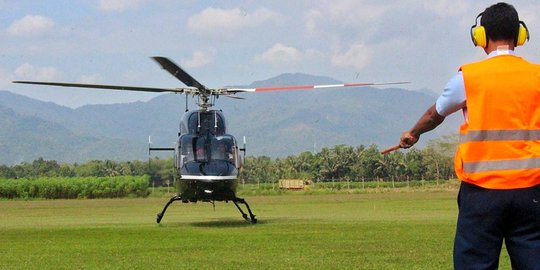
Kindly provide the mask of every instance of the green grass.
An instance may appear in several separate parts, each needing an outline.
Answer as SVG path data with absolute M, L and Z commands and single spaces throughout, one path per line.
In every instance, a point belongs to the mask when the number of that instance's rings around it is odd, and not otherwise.
M 184 204 L 177 202 L 171 205 L 160 226 L 155 223 L 155 216 L 169 198 L 72 200 L 0 201 L 0 269 L 239 269 L 452 269 L 452 247 L 457 211 L 455 191 L 416 191 L 351 194 L 258 196 L 246 198 L 259 220 L 259 224 L 253 225 L 244 222 L 232 203 L 217 203 L 214 211 L 210 203 Z M 503 253 L 500 269 L 510 269 L 508 257 Z

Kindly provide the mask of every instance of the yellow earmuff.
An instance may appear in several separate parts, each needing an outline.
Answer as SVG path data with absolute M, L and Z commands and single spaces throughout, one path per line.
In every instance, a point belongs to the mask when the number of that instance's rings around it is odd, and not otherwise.
M 471 37 L 473 42 L 475 46 L 478 46 L 484 48 L 487 46 L 487 38 L 485 30 L 486 29 L 482 26 L 477 26 L 479 27 L 475 27 L 471 32 Z
M 475 46 L 477 46 L 485 48 L 487 45 L 487 39 L 484 27 L 480 25 L 479 27 L 478 24 L 478 18 L 479 18 L 483 15 L 483 11 L 482 13 L 478 14 L 475 20 L 475 25 L 471 26 L 471 30 L 470 32 L 472 41 Z
M 474 45 L 484 48 L 487 46 L 487 37 L 486 32 L 484 27 L 478 24 L 478 18 L 482 16 L 483 12 L 477 16 L 475 20 L 475 24 L 471 28 L 471 38 Z M 522 46 L 525 42 L 529 40 L 529 32 L 527 27 L 523 21 L 519 21 L 520 25 L 519 28 L 518 35 L 515 40 L 515 46 Z
M 516 40 L 516 46 L 522 46 L 525 42 L 529 40 L 529 32 L 527 27 L 523 21 L 520 21 L 520 25 L 517 39 Z

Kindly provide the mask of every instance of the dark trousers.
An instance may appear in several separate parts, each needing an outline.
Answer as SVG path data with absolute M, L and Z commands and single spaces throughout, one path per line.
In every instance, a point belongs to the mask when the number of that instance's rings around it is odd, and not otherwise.
M 458 197 L 459 212 L 454 247 L 454 268 L 459 270 L 464 269 L 497 269 L 503 241 L 504 240 L 510 257 L 513 269 L 540 269 L 540 185 L 529 188 L 506 190 L 485 189 L 462 181 Z

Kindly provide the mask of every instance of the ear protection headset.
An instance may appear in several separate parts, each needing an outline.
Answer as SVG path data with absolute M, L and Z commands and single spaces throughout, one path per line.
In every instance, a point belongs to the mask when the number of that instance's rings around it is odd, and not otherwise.
M 471 28 L 471 38 L 474 45 L 484 48 L 487 46 L 487 38 L 485 28 L 478 23 L 478 19 L 483 15 L 483 12 L 477 16 L 475 20 L 475 24 Z M 519 28 L 518 35 L 515 39 L 515 46 L 522 46 L 525 42 L 529 40 L 529 33 L 528 29 L 526 25 L 523 21 L 519 21 Z

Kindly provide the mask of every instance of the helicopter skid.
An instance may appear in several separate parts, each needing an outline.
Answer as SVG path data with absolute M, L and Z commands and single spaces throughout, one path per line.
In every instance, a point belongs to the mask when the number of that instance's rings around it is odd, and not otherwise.
M 238 210 L 240 211 L 244 219 L 249 222 L 253 224 L 257 223 L 257 219 L 255 217 L 246 201 L 242 198 L 236 198 L 233 201 Z M 242 210 L 238 204 L 239 203 L 246 205 L 249 215 L 249 219 L 246 213 Z
M 237 208 L 241 213 L 243 218 L 247 221 L 253 224 L 257 223 L 257 219 L 254 217 L 256 217 L 252 212 L 247 202 L 243 198 L 239 198 L 235 196 L 232 200 L 235 205 Z M 169 200 L 161 212 L 157 214 L 156 218 L 156 222 L 159 224 L 161 221 L 167 209 L 174 201 L 178 201 L 179 200 L 185 203 L 187 203 L 188 202 L 179 195 L 175 195 Z M 239 205 L 239 203 L 245 205 L 248 211 L 249 214 L 249 218 L 248 216 L 242 209 Z
M 182 198 L 178 195 L 176 195 L 172 197 L 165 206 L 162 212 L 158 213 L 156 218 L 156 222 L 159 224 L 165 213 L 165 212 L 171 203 L 172 204 L 174 201 L 178 200 L 182 200 Z

